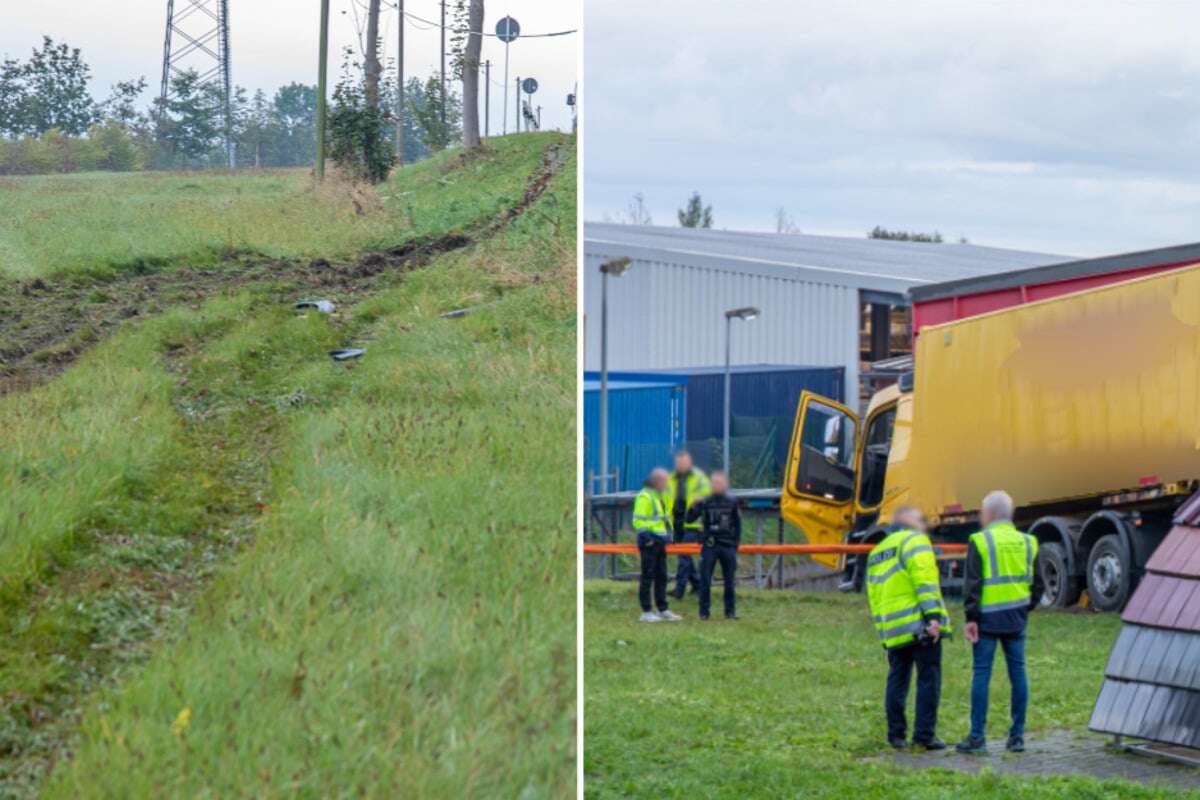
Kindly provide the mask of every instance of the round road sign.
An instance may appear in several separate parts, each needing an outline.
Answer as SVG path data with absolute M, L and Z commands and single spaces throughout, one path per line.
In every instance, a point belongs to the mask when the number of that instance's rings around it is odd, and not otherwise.
M 532 78 L 527 78 L 522 81 L 522 88 L 525 93 L 530 95 L 536 92 L 538 88 L 538 83 L 536 79 Z
M 496 30 L 497 37 L 502 41 L 506 43 L 510 43 L 518 38 L 520 31 L 520 27 L 517 21 L 510 16 L 506 16 L 497 23 Z

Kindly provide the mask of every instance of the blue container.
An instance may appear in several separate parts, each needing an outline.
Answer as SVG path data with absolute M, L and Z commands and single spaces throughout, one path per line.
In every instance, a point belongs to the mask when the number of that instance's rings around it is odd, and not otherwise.
M 638 488 L 649 471 L 657 466 L 670 467 L 673 452 L 683 446 L 685 433 L 686 389 L 684 381 L 661 377 L 653 381 L 630 381 L 616 380 L 610 376 L 608 384 L 609 404 L 609 467 L 620 474 L 617 490 L 629 490 Z M 600 387 L 599 380 L 584 379 L 584 475 L 599 475 L 599 427 Z
M 744 365 L 731 368 L 731 412 L 733 419 L 732 435 L 762 434 L 773 437 L 774 467 L 777 472 L 786 463 L 791 431 L 800 395 L 804 389 L 841 402 L 845 392 L 844 367 L 812 367 L 781 365 Z M 610 372 L 610 381 L 655 383 L 665 380 L 681 380 L 686 386 L 686 441 L 695 451 L 697 442 L 723 438 L 724 366 L 637 372 Z M 711 459 L 697 457 L 702 466 L 712 469 Z M 585 381 L 598 377 L 598 372 L 585 372 Z

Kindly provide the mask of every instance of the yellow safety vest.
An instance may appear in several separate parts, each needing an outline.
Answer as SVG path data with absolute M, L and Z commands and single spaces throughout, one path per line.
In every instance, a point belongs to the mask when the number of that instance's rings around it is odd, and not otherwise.
M 1038 550 L 1038 543 L 1035 538 L 1016 529 L 1011 521 L 993 523 L 983 530 L 971 535 L 969 541 L 979 554 L 982 567 L 982 584 L 979 611 L 984 614 L 1029 607 L 1034 564 Z
M 695 500 L 704 498 L 711 493 L 711 489 L 708 477 L 699 469 L 693 468 L 690 472 L 684 486 L 684 496 L 685 508 Z M 679 492 L 679 480 L 677 474 L 672 472 L 669 478 L 667 488 L 664 493 L 664 502 L 666 510 L 669 515 L 673 513 L 676 497 Z M 691 530 L 700 530 L 703 524 L 699 518 L 692 522 L 684 522 L 684 528 Z
M 885 648 L 891 649 L 913 642 L 924 629 L 926 614 L 935 614 L 939 620 L 943 636 L 951 632 L 950 621 L 940 590 L 940 574 L 931 542 L 926 534 L 909 530 L 901 530 L 889 535 L 870 551 L 867 562 L 867 591 L 870 608 L 876 630 Z
M 632 517 L 632 525 L 635 531 L 651 533 L 663 537 L 667 536 L 670 530 L 669 523 L 670 518 L 666 512 L 662 497 L 656 492 L 649 488 L 643 488 L 635 498 Z

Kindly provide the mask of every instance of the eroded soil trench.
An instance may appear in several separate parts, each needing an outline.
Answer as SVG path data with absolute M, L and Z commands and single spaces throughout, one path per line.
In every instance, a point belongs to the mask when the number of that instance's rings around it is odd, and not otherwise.
M 351 261 L 231 258 L 217 268 L 201 269 L 184 267 L 147 274 L 128 274 L 106 281 L 69 278 L 0 281 L 0 396 L 38 385 L 56 376 L 97 343 L 113 334 L 123 323 L 156 314 L 174 305 L 198 305 L 210 296 L 230 292 L 249 284 L 275 285 L 281 302 L 296 300 L 301 293 L 318 293 L 345 307 L 371 292 L 383 277 L 418 269 L 439 255 L 465 247 L 494 234 L 538 200 L 565 159 L 560 144 L 545 149 L 541 164 L 530 180 L 520 201 L 494 218 L 463 232 L 454 232 L 430 239 L 416 239 L 386 250 L 365 253 Z

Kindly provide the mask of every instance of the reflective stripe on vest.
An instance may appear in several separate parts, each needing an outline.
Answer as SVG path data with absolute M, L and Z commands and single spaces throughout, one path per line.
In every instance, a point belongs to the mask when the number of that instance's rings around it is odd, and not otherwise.
M 980 557 L 982 568 L 982 584 L 979 610 L 981 614 L 993 613 L 1029 607 L 1034 565 L 1038 545 L 1034 538 L 1017 530 L 1010 522 L 994 523 L 978 533 L 972 535 L 971 539 Z

